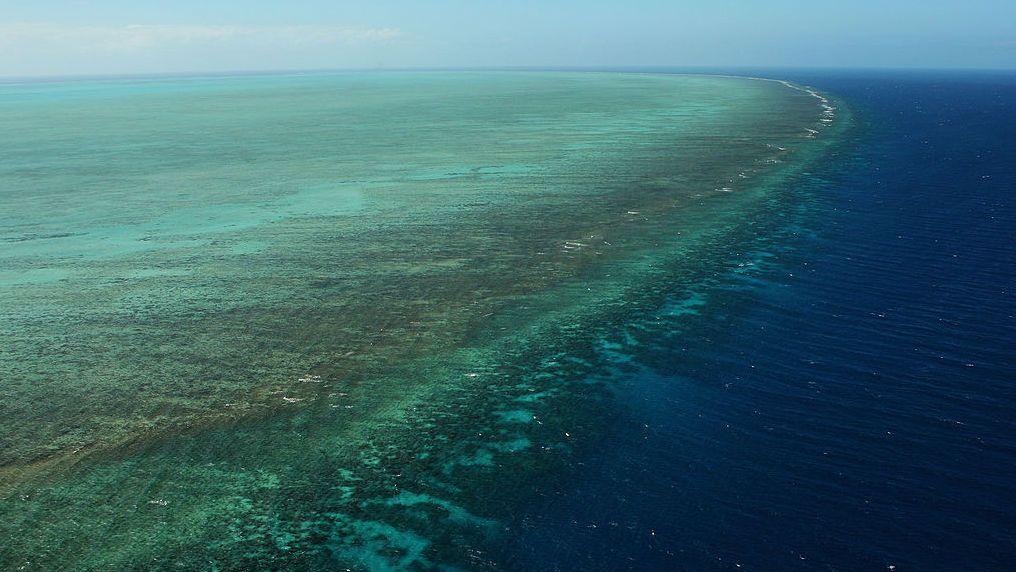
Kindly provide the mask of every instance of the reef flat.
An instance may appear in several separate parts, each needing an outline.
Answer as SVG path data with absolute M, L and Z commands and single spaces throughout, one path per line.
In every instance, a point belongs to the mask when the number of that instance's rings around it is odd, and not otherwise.
M 0 331 L 0 534 L 13 540 L 0 547 L 0 564 L 10 569 L 443 569 L 495 567 L 514 504 L 525 502 L 528 482 L 567 475 L 570 451 L 592 445 L 609 424 L 612 389 L 602 374 L 625 365 L 625 350 L 656 322 L 695 312 L 696 299 L 659 316 L 662 296 L 728 271 L 729 257 L 778 230 L 792 194 L 786 188 L 826 151 L 845 121 L 824 95 L 786 83 L 739 78 L 599 73 L 368 73 L 30 83 L 0 85 L 0 121 L 13 136 L 0 141 Z

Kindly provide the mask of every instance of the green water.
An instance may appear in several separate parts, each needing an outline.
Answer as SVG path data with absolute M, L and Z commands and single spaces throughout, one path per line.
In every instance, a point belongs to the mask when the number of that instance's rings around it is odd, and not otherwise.
M 720 263 L 778 223 L 789 183 L 831 143 L 836 125 L 819 95 L 778 82 L 714 77 L 545 73 L 380 73 L 257 77 L 55 82 L 0 86 L 0 335 L 0 538 L 0 566 L 11 569 L 460 569 L 493 566 L 515 503 L 523 502 L 533 479 L 564 478 L 571 450 L 592 445 L 610 415 L 610 390 L 599 374 L 625 365 L 611 344 L 620 324 L 649 315 L 675 283 L 694 284 L 719 271 Z

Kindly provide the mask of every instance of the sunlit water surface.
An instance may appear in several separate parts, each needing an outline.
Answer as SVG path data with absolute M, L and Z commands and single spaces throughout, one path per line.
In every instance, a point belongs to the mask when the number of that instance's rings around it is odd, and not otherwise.
M 979 160 L 997 141 L 947 137 L 926 114 L 984 108 L 985 100 L 918 99 L 929 86 L 803 76 L 797 84 L 717 77 L 559 73 L 382 73 L 35 83 L 0 86 L 0 148 L 0 331 L 0 512 L 0 563 L 10 569 L 732 569 L 851 569 L 908 563 L 922 569 L 963 561 L 994 564 L 1010 550 L 1008 505 L 987 498 L 1012 498 L 1012 442 L 992 436 L 1009 429 L 1001 348 L 1011 334 L 1012 245 L 993 241 L 1012 219 L 1005 197 L 1005 164 Z M 941 227 L 958 212 L 971 218 L 947 234 Z

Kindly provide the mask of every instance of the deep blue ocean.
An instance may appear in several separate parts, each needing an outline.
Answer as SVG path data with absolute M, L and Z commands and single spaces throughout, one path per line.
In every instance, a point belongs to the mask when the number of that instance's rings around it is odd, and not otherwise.
M 850 143 L 805 182 L 814 202 L 762 273 L 721 286 L 722 296 L 703 312 L 694 336 L 665 336 L 641 358 L 640 373 L 618 380 L 624 405 L 605 442 L 576 461 L 576 477 L 564 484 L 547 485 L 530 511 L 522 515 L 512 551 L 513 567 L 532 570 L 1006 570 L 1016 564 L 1016 203 L 1016 74 L 996 72 L 780 72 L 766 74 L 817 87 L 850 106 L 858 125 Z

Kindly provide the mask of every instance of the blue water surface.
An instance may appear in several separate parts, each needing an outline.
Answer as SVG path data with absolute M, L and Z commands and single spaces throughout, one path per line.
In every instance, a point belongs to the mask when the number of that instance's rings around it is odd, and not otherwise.
M 770 256 L 768 265 L 750 278 L 731 278 L 711 291 L 692 331 L 665 336 L 639 355 L 639 373 L 617 380 L 623 412 L 608 431 L 610 439 L 581 456 L 568 483 L 544 486 L 539 501 L 517 519 L 510 568 L 553 570 L 1005 570 L 1016 560 L 1016 193 L 1016 74 L 996 72 L 782 72 L 767 74 L 811 85 L 848 103 L 859 125 L 850 145 L 804 183 L 814 202 Z

